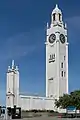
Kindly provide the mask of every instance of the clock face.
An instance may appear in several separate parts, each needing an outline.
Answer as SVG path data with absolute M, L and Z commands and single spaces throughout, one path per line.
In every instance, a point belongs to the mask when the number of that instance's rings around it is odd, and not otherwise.
M 56 35 L 55 34 L 51 34 L 49 37 L 49 41 L 50 43 L 54 43 L 54 42 L 56 39 Z
M 60 39 L 61 43 L 63 43 L 64 45 L 65 41 L 65 36 L 62 34 L 60 34 Z

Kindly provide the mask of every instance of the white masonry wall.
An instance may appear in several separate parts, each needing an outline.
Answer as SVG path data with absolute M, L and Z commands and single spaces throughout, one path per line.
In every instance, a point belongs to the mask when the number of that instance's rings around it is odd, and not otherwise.
M 7 72 L 7 83 L 6 96 L 6 106 L 9 107 L 13 108 L 14 102 L 13 89 L 13 81 L 14 83 L 13 78 L 14 76 L 13 75 L 14 73 L 13 72 L 9 72 L 8 74 Z
M 14 96 L 15 94 L 14 102 L 14 106 L 15 104 L 18 108 L 19 106 L 19 102 L 18 104 L 19 98 L 19 72 L 16 68 L 15 70 L 14 77 L 15 77 L 14 82 Z
M 60 95 L 61 96 L 66 93 L 68 93 L 68 50 L 67 33 L 67 28 L 66 24 L 64 24 L 62 17 L 62 13 L 60 9 L 59 9 L 57 5 L 56 5 L 55 9 L 53 9 L 51 16 L 51 23 L 49 26 L 47 22 L 46 40 L 45 45 L 46 43 L 46 97 L 50 97 L 50 98 L 52 97 L 58 99 Z M 63 35 L 65 39 L 64 45 L 61 41 L 60 38 L 61 38 L 60 36 L 62 33 Z M 51 39 L 53 42 L 52 44 L 49 40 L 51 34 L 54 34 L 55 36 L 55 38 L 51 38 Z M 55 20 L 54 18 L 55 15 Z M 63 68 L 62 66 L 63 63 Z M 59 16 L 60 14 L 60 18 Z M 55 57 L 52 57 L 53 56 Z
M 32 109 L 41 110 L 54 110 L 54 99 L 53 98 L 49 98 L 36 96 L 26 96 L 20 95 L 19 102 L 19 104 L 22 110 L 34 110 Z

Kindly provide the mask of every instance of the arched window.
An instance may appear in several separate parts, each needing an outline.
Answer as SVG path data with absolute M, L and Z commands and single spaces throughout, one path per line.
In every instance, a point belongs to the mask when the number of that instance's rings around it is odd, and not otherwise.
M 64 55 L 64 59 L 65 61 L 65 57 Z
M 61 68 L 63 68 L 63 61 L 61 64 Z
M 63 78 L 63 71 L 61 71 L 61 75 Z
M 53 15 L 53 21 L 55 21 L 55 12 Z
M 61 21 L 61 14 L 59 12 L 59 21 Z

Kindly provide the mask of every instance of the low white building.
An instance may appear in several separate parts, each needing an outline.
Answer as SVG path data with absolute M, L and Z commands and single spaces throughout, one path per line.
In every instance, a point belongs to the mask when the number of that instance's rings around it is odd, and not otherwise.
M 28 96 L 20 95 L 20 104 L 22 105 L 20 105 L 22 109 L 23 110 L 27 110 L 25 109 L 30 110 L 34 109 L 39 110 L 53 110 L 54 108 L 54 99 L 52 98 L 53 99 L 44 97 L 34 96 Z
M 55 110 L 55 104 L 54 106 L 55 99 L 57 99 L 65 93 L 68 93 L 68 50 L 67 33 L 67 28 L 66 24 L 64 24 L 62 16 L 62 12 L 61 11 L 56 4 L 55 10 L 54 8 L 51 14 L 51 22 L 50 27 L 47 22 L 47 26 L 46 41 L 46 43 L 45 41 L 46 47 L 46 96 L 44 97 L 36 96 L 32 96 L 20 95 L 19 90 L 19 71 L 18 66 L 15 66 L 14 63 L 14 59 L 12 62 L 12 67 L 9 66 L 8 68 L 7 75 L 7 81 L 6 98 L 6 107 L 14 107 L 15 104 L 17 107 L 21 107 L 22 110 L 30 110 L 34 109 L 45 110 Z

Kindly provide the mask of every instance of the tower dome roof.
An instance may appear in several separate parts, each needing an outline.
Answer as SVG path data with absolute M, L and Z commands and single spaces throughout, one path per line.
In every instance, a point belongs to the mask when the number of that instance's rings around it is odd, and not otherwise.
M 57 13 L 63 14 L 62 13 L 60 9 L 59 9 L 57 4 L 55 5 L 57 6 L 53 9 L 52 14 Z

